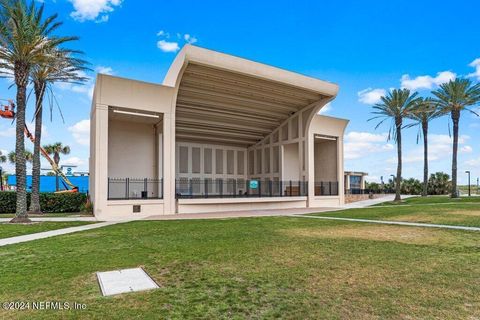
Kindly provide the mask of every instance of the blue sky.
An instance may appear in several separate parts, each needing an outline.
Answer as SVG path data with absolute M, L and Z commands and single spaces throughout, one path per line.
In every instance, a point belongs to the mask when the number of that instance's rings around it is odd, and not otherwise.
M 480 34 L 478 30 L 479 2 L 458 0 L 453 5 L 431 0 L 416 1 L 382 0 L 348 1 L 244 1 L 238 2 L 214 1 L 44 0 L 48 14 L 57 12 L 64 24 L 59 32 L 66 35 L 77 35 L 82 38 L 73 48 L 83 50 L 95 71 L 152 82 L 160 83 L 177 51 L 187 42 L 283 68 L 340 84 L 340 93 L 325 114 L 351 119 L 345 138 L 346 170 L 368 171 L 372 180 L 378 180 L 380 176 L 386 177 L 395 172 L 396 162 L 393 142 L 386 142 L 387 125 L 374 130 L 374 123 L 366 121 L 371 117 L 371 106 L 386 89 L 397 87 L 408 87 L 426 95 L 440 83 L 456 76 L 467 76 L 476 81 L 480 80 Z M 78 170 L 88 170 L 88 123 L 93 80 L 84 86 L 60 85 L 54 88 L 65 117 L 65 124 L 61 120 L 58 111 L 54 110 L 52 123 L 46 113 L 44 143 L 60 141 L 71 146 L 72 154 L 63 157 L 63 163 L 78 165 Z M 459 155 L 459 169 L 461 182 L 467 181 L 463 171 L 471 169 L 474 177 L 480 176 L 480 148 L 478 136 L 480 119 L 465 113 L 461 121 L 461 149 Z M 451 150 L 447 117 L 434 121 L 431 126 L 431 171 L 450 171 Z M 422 177 L 422 147 L 416 144 L 417 129 L 406 129 L 404 140 L 404 177 Z M 3 120 L 0 124 L 0 150 L 9 151 L 14 149 L 14 130 L 10 122 Z M 0 80 L 0 98 L 14 97 L 14 89 L 8 89 L 8 80 Z M 12 171 L 12 166 L 5 165 L 6 169 Z

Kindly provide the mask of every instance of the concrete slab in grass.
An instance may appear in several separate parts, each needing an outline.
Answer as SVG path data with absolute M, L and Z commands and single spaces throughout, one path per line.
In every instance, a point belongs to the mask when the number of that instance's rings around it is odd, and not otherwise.
M 127 269 L 104 272 L 97 272 L 97 276 L 103 296 L 108 296 L 131 292 L 150 290 L 160 288 L 142 268 L 134 268 L 132 269 Z

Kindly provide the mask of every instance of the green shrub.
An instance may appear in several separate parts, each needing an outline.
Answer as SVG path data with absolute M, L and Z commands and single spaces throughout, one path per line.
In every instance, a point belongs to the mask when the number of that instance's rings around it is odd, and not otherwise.
M 43 213 L 59 213 L 80 212 L 82 207 L 85 203 L 87 198 L 87 194 L 77 193 L 40 193 L 40 204 Z M 12 192 L 0 192 L 0 213 L 14 213 L 16 210 L 16 192 Z M 30 192 L 27 196 L 27 204 L 30 205 Z
M 0 192 L 0 213 L 14 213 L 16 210 L 16 193 L 14 192 L 9 191 L 7 192 Z

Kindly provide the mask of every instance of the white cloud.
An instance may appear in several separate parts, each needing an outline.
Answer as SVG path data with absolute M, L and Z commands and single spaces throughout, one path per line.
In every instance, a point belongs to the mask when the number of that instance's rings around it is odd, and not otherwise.
M 114 73 L 113 69 L 110 67 L 103 66 L 99 66 L 95 68 L 95 71 L 98 73 L 109 75 L 113 75 Z
M 478 158 L 472 159 L 465 161 L 465 164 L 471 167 L 480 167 L 480 157 Z
M 80 145 L 88 146 L 90 142 L 90 120 L 86 119 L 78 122 L 72 126 L 68 128 L 77 143 L 82 144 Z
M 461 146 L 460 152 L 463 153 L 471 153 L 473 152 L 473 148 L 471 146 L 467 145 L 462 147 Z
M 10 127 L 9 128 L 0 130 L 0 137 L 6 137 L 4 138 L 11 137 L 15 137 L 16 134 L 16 130 L 14 126 Z
M 390 151 L 394 149 L 394 145 L 386 142 L 388 135 L 387 133 L 377 134 L 366 132 L 350 132 L 345 135 L 345 141 L 344 145 L 345 155 L 345 159 L 358 159 L 373 153 L 378 153 L 383 152 Z
M 412 79 L 407 73 L 401 77 L 401 87 L 408 89 L 413 91 L 421 89 L 431 89 L 435 86 L 448 82 L 456 78 L 456 74 L 450 71 L 445 71 L 437 73 L 436 77 L 428 76 L 430 75 L 420 76 Z
M 428 153 L 429 161 L 439 161 L 445 159 L 446 156 L 450 156 L 452 154 L 452 150 L 453 138 L 448 135 L 438 134 L 430 134 L 429 137 L 429 151 Z M 404 163 L 410 163 L 423 162 L 423 145 L 408 151 L 406 153 L 402 159 Z M 469 153 L 473 152 L 473 148 L 468 145 L 463 145 L 471 138 L 466 135 L 462 135 L 459 137 L 460 153 Z M 396 158 L 392 158 L 387 161 L 390 163 L 396 163 L 397 159 Z
M 321 109 L 318 113 L 319 115 L 324 114 L 325 114 L 331 111 L 332 109 L 331 103 L 330 102 L 328 103 L 324 106 Z
M 470 77 L 474 77 L 478 80 L 480 81 L 480 58 L 478 58 L 469 64 L 469 66 L 475 68 L 475 72 L 469 74 L 468 76 Z
M 72 12 L 71 15 L 75 20 L 82 22 L 92 20 L 96 22 L 104 22 L 108 21 L 109 17 L 109 13 L 113 12 L 115 7 L 120 6 L 123 0 L 69 0 L 72 4 L 75 11 Z
M 180 48 L 178 42 L 170 42 L 165 40 L 161 40 L 157 42 L 157 47 L 164 52 L 175 52 L 179 50 Z
M 65 159 L 61 159 L 61 165 L 76 166 L 81 166 L 85 164 L 85 161 L 82 159 L 74 156 Z
M 160 30 L 157 34 L 157 36 L 163 38 L 157 42 L 157 47 L 164 52 L 177 52 L 183 44 L 192 44 L 197 43 L 198 39 L 190 34 L 186 33 L 187 34 L 176 33 L 177 41 L 172 41 L 166 40 L 170 38 L 170 33 L 163 30 Z
M 93 96 L 95 82 L 95 78 L 88 75 L 82 71 L 77 71 L 78 75 L 82 77 L 87 78 L 87 81 L 83 84 L 61 83 L 56 83 L 55 86 L 63 90 L 69 90 L 74 92 L 83 94 L 87 95 L 87 97 L 91 99 Z M 95 73 L 99 73 L 109 75 L 113 75 L 115 74 L 114 70 L 110 67 L 104 66 L 98 66 L 94 69 Z
M 365 104 L 372 105 L 380 102 L 381 101 L 381 97 L 386 95 L 386 90 L 384 89 L 376 89 L 368 88 L 357 93 L 358 95 L 358 101 Z
M 198 41 L 197 38 L 194 37 L 189 34 L 185 34 L 184 37 L 184 39 L 186 43 L 193 44 L 197 42 Z

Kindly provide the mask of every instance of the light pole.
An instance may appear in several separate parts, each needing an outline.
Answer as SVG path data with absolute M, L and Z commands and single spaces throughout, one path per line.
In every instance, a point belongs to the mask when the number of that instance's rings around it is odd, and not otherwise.
M 5 190 L 3 188 L 3 169 L 0 165 L 0 191 L 1 191 Z
M 471 197 L 471 186 L 470 177 L 471 173 L 468 169 L 467 171 L 464 172 L 468 174 L 468 196 Z

